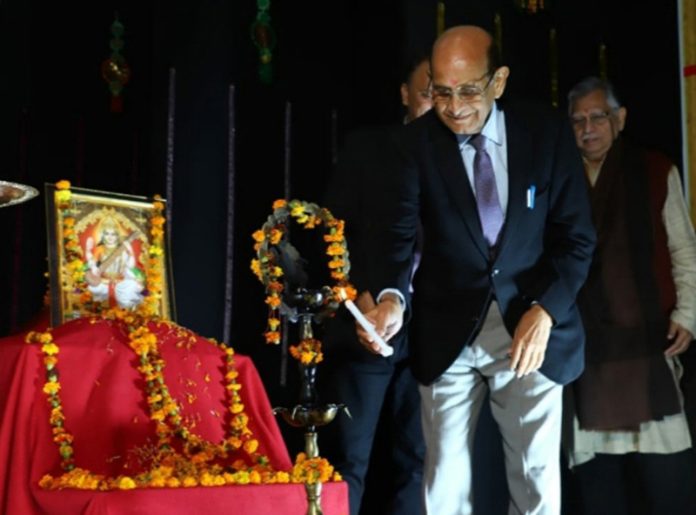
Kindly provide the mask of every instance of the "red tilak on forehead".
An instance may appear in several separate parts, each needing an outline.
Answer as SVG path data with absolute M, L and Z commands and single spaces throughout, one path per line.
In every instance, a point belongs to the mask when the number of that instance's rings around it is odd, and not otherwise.
M 457 84 L 457 80 L 453 78 L 449 80 L 450 86 L 456 86 Z

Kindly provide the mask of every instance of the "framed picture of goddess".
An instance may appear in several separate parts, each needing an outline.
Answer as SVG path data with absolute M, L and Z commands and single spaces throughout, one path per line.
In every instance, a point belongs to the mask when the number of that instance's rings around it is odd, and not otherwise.
M 140 197 L 71 187 L 67 181 L 46 185 L 51 316 L 51 323 L 55 326 L 72 319 L 103 314 L 112 309 L 129 310 L 149 318 L 174 319 L 173 285 L 170 275 L 170 266 L 164 214 L 165 199 Z

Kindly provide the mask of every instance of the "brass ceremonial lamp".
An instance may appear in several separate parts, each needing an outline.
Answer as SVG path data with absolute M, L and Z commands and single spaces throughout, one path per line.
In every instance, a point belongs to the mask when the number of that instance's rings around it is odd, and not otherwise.
M 281 407 L 273 409 L 275 414 L 280 414 L 287 423 L 294 427 L 304 428 L 305 453 L 308 459 L 316 458 L 320 455 L 317 439 L 317 427 L 330 423 L 341 409 L 348 413 L 347 408 L 342 404 L 332 404 L 320 405 L 316 388 L 317 363 L 313 362 L 306 364 L 300 362 L 299 369 L 301 376 L 301 385 L 299 399 L 299 403 L 291 409 Z M 299 322 L 300 341 L 313 340 L 313 332 L 312 325 L 317 313 L 325 304 L 324 300 L 330 293 L 330 289 L 326 288 L 319 290 L 307 290 L 303 288 L 297 288 L 293 294 L 286 295 L 284 300 L 291 312 L 289 317 L 291 321 Z M 305 482 L 308 504 L 307 515 L 323 515 L 320 504 L 322 484 L 319 480 L 313 483 Z

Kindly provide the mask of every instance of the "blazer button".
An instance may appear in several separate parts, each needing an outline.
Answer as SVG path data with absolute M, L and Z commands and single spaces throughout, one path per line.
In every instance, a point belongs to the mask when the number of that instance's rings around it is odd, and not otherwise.
M 496 268 L 491 271 L 491 277 L 494 277 L 498 275 L 500 271 L 500 270 Z

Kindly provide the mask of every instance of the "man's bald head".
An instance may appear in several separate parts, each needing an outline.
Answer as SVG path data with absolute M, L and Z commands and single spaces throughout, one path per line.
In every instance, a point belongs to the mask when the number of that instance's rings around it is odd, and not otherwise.
M 431 57 L 431 68 L 433 80 L 433 98 L 438 116 L 445 125 L 457 134 L 474 134 L 480 132 L 492 108 L 494 100 L 500 97 L 504 90 L 509 71 L 507 67 L 497 67 L 497 56 L 492 36 L 482 28 L 475 26 L 458 26 L 445 31 L 435 42 Z

